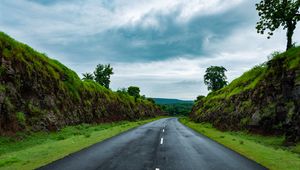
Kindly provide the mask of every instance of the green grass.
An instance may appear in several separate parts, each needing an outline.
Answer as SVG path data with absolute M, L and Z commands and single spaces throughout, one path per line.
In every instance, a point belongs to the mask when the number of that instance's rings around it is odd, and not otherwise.
M 48 133 L 42 132 L 30 134 L 19 133 L 16 137 L 12 138 L 4 137 L 0 137 L 0 169 L 20 169 L 24 170 L 37 168 L 43 165 L 45 165 L 53 161 L 64 157 L 69 154 L 80 150 L 91 145 L 104 140 L 125 131 L 138 126 L 161 118 L 155 118 L 133 122 L 129 122 L 125 121 L 122 122 L 93 125 L 84 124 L 75 126 L 69 126 L 62 129 L 61 131 L 57 132 Z
M 249 134 L 245 132 L 223 132 L 213 128 L 211 124 L 203 123 L 195 123 L 186 118 L 181 118 L 180 122 L 184 124 L 198 132 L 239 153 L 249 158 L 270 169 L 275 170 L 300 170 L 300 143 L 294 147 L 290 147 L 288 148 L 281 145 L 285 137 L 264 136 Z

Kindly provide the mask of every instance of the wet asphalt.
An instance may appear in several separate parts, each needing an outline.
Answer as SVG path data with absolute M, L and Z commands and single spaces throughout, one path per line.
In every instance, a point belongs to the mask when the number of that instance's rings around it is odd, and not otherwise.
M 198 133 L 183 125 L 175 118 L 164 118 L 141 126 L 104 141 L 100 142 L 78 152 L 72 154 L 40 168 L 42 170 L 129 170 L 254 170 L 267 169 L 262 166 Z

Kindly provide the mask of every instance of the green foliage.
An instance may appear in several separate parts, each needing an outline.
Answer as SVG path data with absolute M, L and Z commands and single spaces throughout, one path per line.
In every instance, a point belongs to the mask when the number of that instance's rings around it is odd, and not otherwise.
M 25 115 L 23 112 L 17 112 L 16 115 L 16 117 L 19 123 L 23 125 L 25 125 L 26 120 Z
M 193 106 L 193 103 L 175 103 L 173 104 L 161 104 L 160 106 L 162 110 L 166 112 L 171 116 L 182 115 L 186 116 L 190 113 Z
M 86 81 L 87 80 L 94 80 L 94 78 L 93 74 L 89 73 L 84 73 L 82 74 L 83 76 L 82 80 Z
M 109 88 L 110 81 L 110 77 L 113 73 L 113 68 L 109 65 L 111 64 L 105 65 L 100 64 L 98 65 L 97 66 L 94 72 L 94 74 L 95 78 L 94 78 L 96 82 L 103 86 L 107 88 Z
M 24 133 L 20 133 L 15 137 L 0 137 L 0 169 L 35 169 L 42 166 L 61 158 L 66 156 L 74 152 L 78 151 L 91 145 L 97 143 L 121 133 L 130 129 L 144 124 L 161 118 L 155 118 L 151 119 L 143 120 L 131 122 L 125 121 L 112 123 L 108 123 L 96 125 L 91 125 L 85 124 L 73 126 L 69 126 L 62 129 L 58 132 L 54 132 L 48 133 L 44 132 L 30 133 L 32 134 Z
M 205 123 L 196 123 L 189 120 L 185 118 L 181 118 L 180 122 L 184 124 L 198 132 L 239 153 L 253 160 L 270 169 L 278 170 L 285 169 L 294 170 L 298 170 L 300 166 L 300 149 L 300 143 L 295 146 L 289 147 L 282 145 L 284 140 L 284 136 L 267 136 L 257 135 L 251 134 L 247 132 L 235 132 L 229 131 L 225 132 L 215 129 L 211 124 Z
M 228 85 L 221 89 L 215 92 L 210 93 L 207 97 L 209 99 L 215 99 L 228 98 L 234 95 L 236 95 L 248 90 L 254 89 L 260 81 L 264 76 L 266 69 L 265 65 L 264 64 L 262 65 L 256 66 L 250 70 L 246 72 L 241 76 L 238 78 L 234 80 Z
M 113 73 L 110 65 L 98 65 L 94 72 L 95 76 L 95 81 L 92 80 L 92 76 L 89 72 L 83 82 L 75 72 L 69 69 L 58 61 L 49 58 L 44 54 L 38 52 L 26 45 L 18 42 L 8 36 L 4 33 L 0 31 L 0 48 L 1 58 L 8 61 L 17 66 L 17 75 L 11 80 L 0 85 L 0 93 L 12 91 L 6 83 L 14 83 L 18 93 L 24 89 L 19 89 L 24 81 L 37 85 L 32 89 L 35 93 L 32 93 L 21 100 L 16 100 L 15 95 L 8 93 L 5 97 L 3 104 L 9 113 L 11 118 L 14 118 L 16 113 L 20 111 L 26 112 L 26 122 L 32 125 L 41 121 L 46 121 L 42 118 L 52 111 L 57 117 L 64 116 L 70 116 L 69 119 L 78 118 L 79 113 L 84 117 L 96 121 L 101 118 L 108 120 L 113 116 L 119 119 L 135 119 L 153 116 L 159 113 L 158 107 L 145 98 L 140 98 L 136 102 L 134 98 L 126 93 L 122 94 L 113 92 L 109 89 L 110 77 Z M 37 90 L 42 90 L 43 96 L 50 97 L 55 100 L 53 104 L 60 107 L 45 108 L 39 101 L 37 94 Z M 69 110 L 72 114 L 63 113 L 63 109 L 71 109 L 75 104 L 77 111 Z M 0 74 L 5 76 L 5 67 L 0 65 Z M 20 106 L 23 110 L 19 110 L 16 105 Z M 94 108 L 96 114 L 92 114 Z M 85 120 L 90 122 L 91 120 Z
M 155 100 L 152 98 L 147 98 L 147 100 L 154 104 L 155 104 Z
M 300 20 L 300 12 L 299 14 L 300 1 L 298 0 L 261 0 L 260 2 L 256 4 L 256 8 L 260 17 L 260 21 L 257 24 L 256 28 L 258 33 L 264 34 L 267 29 L 268 31 L 268 38 L 270 38 L 273 34 L 273 32 L 281 26 L 285 29 L 287 29 L 287 40 L 288 38 L 287 46 L 287 50 L 293 47 L 292 37 L 298 21 Z
M 4 92 L 6 90 L 5 86 L 0 84 L 0 92 Z
M 0 64 L 0 76 L 4 74 L 6 71 L 6 69 L 2 66 Z
M 135 86 L 131 86 L 127 88 L 129 89 L 127 91 L 129 95 L 135 97 L 135 98 L 139 98 L 140 96 L 140 88 Z
M 200 101 L 206 97 L 202 95 L 198 95 L 200 96 L 197 96 L 196 100 L 194 101 L 197 101 L 195 102 Z
M 117 93 L 122 94 L 128 94 L 127 89 L 125 88 L 120 88 L 122 89 L 119 89 L 118 88 Z
M 288 129 L 297 129 L 297 120 L 294 118 L 297 113 L 294 99 L 285 98 L 284 93 L 277 88 L 282 86 L 282 85 L 290 87 L 290 84 L 283 84 L 282 80 L 286 78 L 290 81 L 295 82 L 294 87 L 300 84 L 299 78 L 300 54 L 300 47 L 295 47 L 283 53 L 274 52 L 270 57 L 270 60 L 251 69 L 238 78 L 234 80 L 228 85 L 221 89 L 210 93 L 204 98 L 197 100 L 196 104 L 191 114 L 191 118 L 196 121 L 210 122 L 220 129 L 239 130 L 247 129 L 252 130 L 256 128 L 265 133 L 277 133 L 286 134 L 286 139 L 289 140 L 289 136 L 296 137 L 293 139 L 297 139 L 297 134 L 289 135 Z M 290 124 L 295 125 L 290 128 L 284 128 Z M 282 111 L 286 114 L 280 115 Z M 288 76 L 284 78 L 282 75 Z M 293 132 L 297 132 L 296 130 L 292 130 Z M 294 77 L 289 75 L 296 75 Z M 298 142 L 295 140 L 291 142 Z
M 227 81 L 226 80 L 227 78 L 225 74 L 225 71 L 227 71 L 224 67 L 220 66 L 212 66 L 206 69 L 206 74 L 204 76 L 204 83 L 208 86 L 208 90 L 215 91 L 216 91 L 222 88 L 227 85 Z

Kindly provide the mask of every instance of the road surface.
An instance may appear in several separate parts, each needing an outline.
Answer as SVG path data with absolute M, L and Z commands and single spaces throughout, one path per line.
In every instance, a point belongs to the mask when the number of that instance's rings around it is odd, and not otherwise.
M 188 128 L 178 122 L 177 118 L 168 118 L 155 121 L 131 130 L 87 148 L 40 168 L 43 170 L 93 170 L 97 169 L 102 170 L 189 170 L 235 170 L 257 170 L 265 168 L 231 150 Z

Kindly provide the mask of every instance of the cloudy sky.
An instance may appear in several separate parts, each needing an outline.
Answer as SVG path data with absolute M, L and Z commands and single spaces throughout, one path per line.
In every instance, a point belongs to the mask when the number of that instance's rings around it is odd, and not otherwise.
M 51 58 L 55 58 L 75 71 L 80 75 L 86 72 L 92 72 L 98 63 L 106 64 L 110 63 L 114 69 L 111 86 L 114 90 L 132 85 L 139 86 L 143 94 L 150 97 L 158 97 L 188 99 L 193 99 L 199 95 L 206 95 L 208 92 L 203 82 L 203 76 L 206 68 L 212 65 L 221 65 L 227 68 L 227 74 L 229 82 L 239 76 L 245 71 L 267 60 L 267 56 L 274 51 L 284 51 L 286 42 L 284 31 L 277 31 L 270 41 L 265 36 L 257 34 L 255 28 L 258 17 L 255 8 L 256 0 L 112 0 L 0 0 L 0 30 L 8 34 L 14 38 L 31 46 L 41 52 L 48 54 Z M 300 43 L 300 37 L 295 37 L 295 41 Z M 300 33 L 298 28 L 295 35 Z

